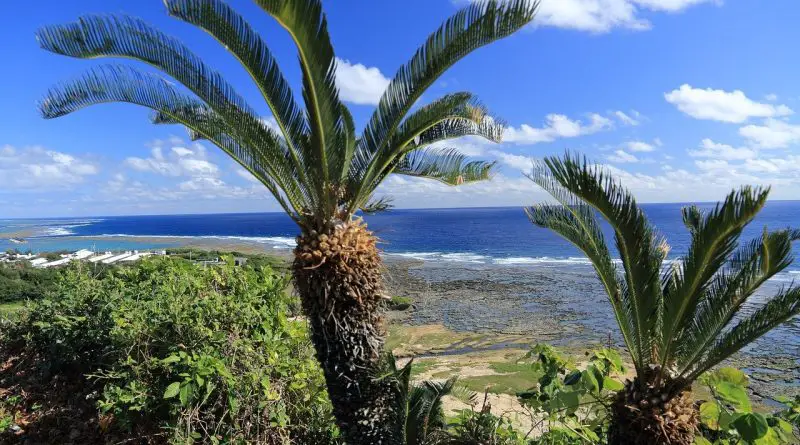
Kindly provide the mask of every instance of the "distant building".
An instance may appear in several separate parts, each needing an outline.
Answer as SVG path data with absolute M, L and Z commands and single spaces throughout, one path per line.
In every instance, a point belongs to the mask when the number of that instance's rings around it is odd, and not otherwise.
M 242 266 L 246 265 L 247 262 L 247 258 L 245 257 L 236 257 L 235 256 L 234 261 L 235 266 Z

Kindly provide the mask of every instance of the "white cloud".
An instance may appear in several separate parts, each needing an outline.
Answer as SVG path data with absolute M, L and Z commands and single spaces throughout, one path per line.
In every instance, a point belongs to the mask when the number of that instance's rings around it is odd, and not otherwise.
M 579 120 L 572 120 L 566 116 L 561 114 L 550 114 L 546 116 L 546 122 L 544 128 L 536 128 L 526 124 L 521 125 L 519 128 L 510 127 L 506 129 L 503 140 L 505 142 L 510 142 L 520 144 L 533 144 L 545 142 L 551 142 L 557 139 L 564 138 L 572 138 L 595 133 L 604 130 L 612 128 L 614 124 L 611 120 L 598 114 L 594 113 L 589 115 L 590 122 L 587 124 Z
M 613 113 L 624 125 L 636 126 L 640 124 L 640 121 L 638 120 L 639 114 L 638 112 L 634 111 L 632 113 L 634 117 L 625 113 L 621 111 L 616 111 Z
M 773 102 L 778 100 L 778 98 L 777 94 L 771 93 L 764 96 L 765 100 Z
M 747 159 L 744 166 L 746 170 L 754 172 L 777 173 L 781 171 L 781 170 L 775 162 L 769 160 L 763 159 Z
M 623 150 L 616 150 L 613 155 L 608 155 L 607 158 L 610 162 L 619 163 L 634 163 L 639 162 L 639 159 L 635 156 L 626 152 Z
M 46 149 L 37 146 L 21 148 L 16 148 L 5 144 L 0 150 L 0 181 L 5 191 L 17 189 L 49 189 L 69 187 L 84 182 L 85 178 L 99 173 L 99 167 L 88 160 L 61 152 Z
M 488 153 L 497 158 L 503 164 L 520 171 L 525 172 L 529 172 L 533 166 L 534 158 L 522 155 L 516 155 L 503 152 L 497 150 L 493 150 Z
M 651 144 L 641 141 L 631 141 L 626 144 L 629 151 L 635 152 L 651 152 L 655 150 L 655 147 Z
M 729 169 L 730 165 L 727 161 L 723 160 L 714 159 L 712 160 L 699 160 L 695 161 L 695 165 L 701 170 L 707 170 L 705 171 L 714 170 L 722 170 Z
M 688 150 L 688 154 L 693 157 L 707 158 L 729 160 L 743 160 L 753 158 L 756 156 L 756 152 L 748 147 L 736 148 L 729 145 L 714 142 L 713 140 L 707 138 L 702 140 L 699 150 Z
M 206 150 L 200 143 L 193 144 L 191 149 L 181 145 L 170 147 L 169 156 L 164 155 L 165 141 L 157 141 L 152 144 L 151 157 L 147 158 L 131 157 L 126 158 L 125 164 L 134 170 L 154 173 L 167 176 L 215 177 L 219 175 L 219 169 L 217 165 L 207 160 Z
M 787 105 L 775 105 L 753 101 L 740 90 L 729 92 L 722 90 L 694 88 L 688 84 L 684 84 L 678 89 L 665 93 L 665 100 L 674 105 L 681 111 L 697 119 L 711 120 L 734 123 L 741 123 L 753 117 L 771 117 L 784 116 L 794 113 Z
M 625 28 L 635 30 L 646 30 L 651 28 L 651 23 L 641 16 L 644 10 L 659 12 L 678 12 L 697 4 L 704 3 L 719 3 L 715 0 L 553 0 L 542 2 L 534 23 L 537 26 L 550 26 L 599 33 L 608 32 L 615 28 Z
M 355 104 L 372 105 L 377 105 L 390 80 L 383 75 L 377 67 L 368 67 L 362 64 L 351 64 L 349 61 L 337 58 L 336 77 L 336 82 L 341 99 Z
M 752 144 L 760 148 L 766 149 L 779 148 L 786 148 L 796 143 L 800 142 L 800 125 L 795 125 L 776 119 L 766 119 L 763 125 L 748 125 L 740 128 L 739 133 Z

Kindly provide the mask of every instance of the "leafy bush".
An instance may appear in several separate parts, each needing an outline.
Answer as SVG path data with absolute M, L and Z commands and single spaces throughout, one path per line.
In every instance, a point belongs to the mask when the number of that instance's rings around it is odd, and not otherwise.
M 32 267 L 28 262 L 17 262 L 15 263 L 0 263 L 0 303 L 4 303 L 29 299 L 35 299 L 40 297 L 46 293 L 53 287 L 58 276 L 58 271 L 53 269 L 39 269 Z
M 707 385 L 712 395 L 712 400 L 703 402 L 700 406 L 703 437 L 695 442 L 700 445 L 717 444 L 721 445 L 739 443 L 765 445 L 797 443 L 798 439 L 794 434 L 792 421 L 796 422 L 796 416 L 791 415 L 795 406 L 790 406 L 784 419 L 781 413 L 773 415 L 759 413 L 754 411 L 747 392 L 748 378 L 743 372 L 732 368 L 722 368 L 702 376 L 701 382 Z
M 55 292 L 47 298 L 33 303 L 8 334 L 5 345 L 21 345 L 23 355 L 38 358 L 38 365 L 54 376 L 77 376 L 95 385 L 100 428 L 139 429 L 150 424 L 155 432 L 164 427 L 171 442 L 236 443 L 337 443 L 338 434 L 333 424 L 323 379 L 311 347 L 304 322 L 287 319 L 287 308 L 294 303 L 286 293 L 287 279 L 264 267 L 235 267 L 230 256 L 220 266 L 202 267 L 180 259 L 154 258 L 115 271 L 102 278 L 93 277 L 81 263 L 66 268 Z

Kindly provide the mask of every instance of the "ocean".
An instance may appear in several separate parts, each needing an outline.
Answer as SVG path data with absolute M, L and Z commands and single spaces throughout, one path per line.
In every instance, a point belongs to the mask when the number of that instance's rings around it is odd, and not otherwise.
M 547 230 L 532 226 L 521 208 L 481 208 L 394 210 L 364 217 L 369 226 L 382 240 L 381 247 L 387 255 L 431 261 L 495 265 L 512 265 L 589 264 L 582 254 L 566 241 Z M 19 233 L 25 235 L 26 244 L 14 244 L 4 238 L 0 242 L 0 249 L 16 248 L 35 251 L 90 248 L 108 250 L 159 248 L 168 245 L 149 239 L 153 237 L 169 237 L 177 240 L 199 238 L 252 242 L 263 245 L 266 250 L 292 248 L 298 231 L 292 220 L 280 213 L 245 213 L 239 214 L 126 216 L 24 220 L 0 220 L 0 233 Z M 670 258 L 675 258 L 685 253 L 689 243 L 689 234 L 682 222 L 680 210 L 685 204 L 644 204 L 642 208 L 671 246 Z M 747 228 L 742 239 L 747 240 L 760 235 L 764 227 L 775 229 L 800 225 L 800 201 L 774 201 L 769 203 L 753 223 Z M 606 226 L 607 243 L 614 248 L 610 231 Z M 790 270 L 800 272 L 800 260 Z M 700 204 L 709 209 L 712 204 Z
M 536 227 L 529 222 L 522 208 L 463 208 L 455 209 L 393 210 L 364 218 L 382 241 L 381 246 L 387 259 L 417 260 L 423 264 L 408 272 L 430 283 L 449 281 L 459 290 L 480 292 L 475 303 L 467 299 L 443 300 L 443 307 L 421 308 L 418 312 L 419 322 L 444 322 L 446 326 L 460 330 L 480 319 L 503 328 L 513 325 L 527 326 L 540 316 L 558 319 L 561 326 L 598 340 L 616 331 L 613 317 L 590 264 L 577 249 L 550 231 Z M 0 220 L 0 249 L 16 248 L 35 252 L 88 249 L 99 251 L 165 248 L 200 240 L 218 241 L 222 244 L 260 244 L 266 252 L 292 249 L 298 229 L 288 217 L 279 213 L 247 213 L 242 214 L 173 215 Z M 646 204 L 641 207 L 671 246 L 669 257 L 674 260 L 686 252 L 690 239 L 681 217 L 682 204 Z M 743 242 L 760 235 L 765 227 L 773 230 L 788 227 L 800 227 L 800 201 L 774 201 L 769 203 L 742 235 Z M 781 353 L 800 354 L 800 320 L 793 320 L 747 348 L 747 352 L 768 356 Z M 743 311 L 750 312 L 769 296 L 800 278 L 800 257 L 795 262 L 756 293 Z M 513 303 L 499 312 L 486 305 L 484 298 L 501 298 L 499 294 L 480 291 L 487 287 L 509 286 L 522 289 L 507 296 Z M 7 239 L 12 236 L 25 237 L 25 244 L 14 244 Z M 607 243 L 614 246 L 610 230 L 606 227 Z

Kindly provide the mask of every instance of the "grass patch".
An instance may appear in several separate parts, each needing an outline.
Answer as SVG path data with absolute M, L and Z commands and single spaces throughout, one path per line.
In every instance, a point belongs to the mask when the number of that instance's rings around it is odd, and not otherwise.
M 492 393 L 503 394 L 514 394 L 529 389 L 536 384 L 540 376 L 540 374 L 532 369 L 530 363 L 502 362 L 491 362 L 488 367 L 499 374 L 481 376 L 467 377 L 460 380 L 461 384 L 473 391 L 480 392 L 487 390 Z
M 412 377 L 422 374 L 426 372 L 436 366 L 437 362 L 434 360 L 430 359 L 428 360 L 414 360 L 412 367 Z
M 509 394 L 513 395 L 530 388 L 537 382 L 523 375 L 515 374 L 505 374 L 501 375 L 491 375 L 463 378 L 459 380 L 459 383 L 472 391 L 481 393 L 487 390 L 491 393 L 500 394 Z
M 18 312 L 24 308 L 24 302 L 20 301 L 5 303 L 0 304 L 0 316 L 6 316 L 11 315 Z

